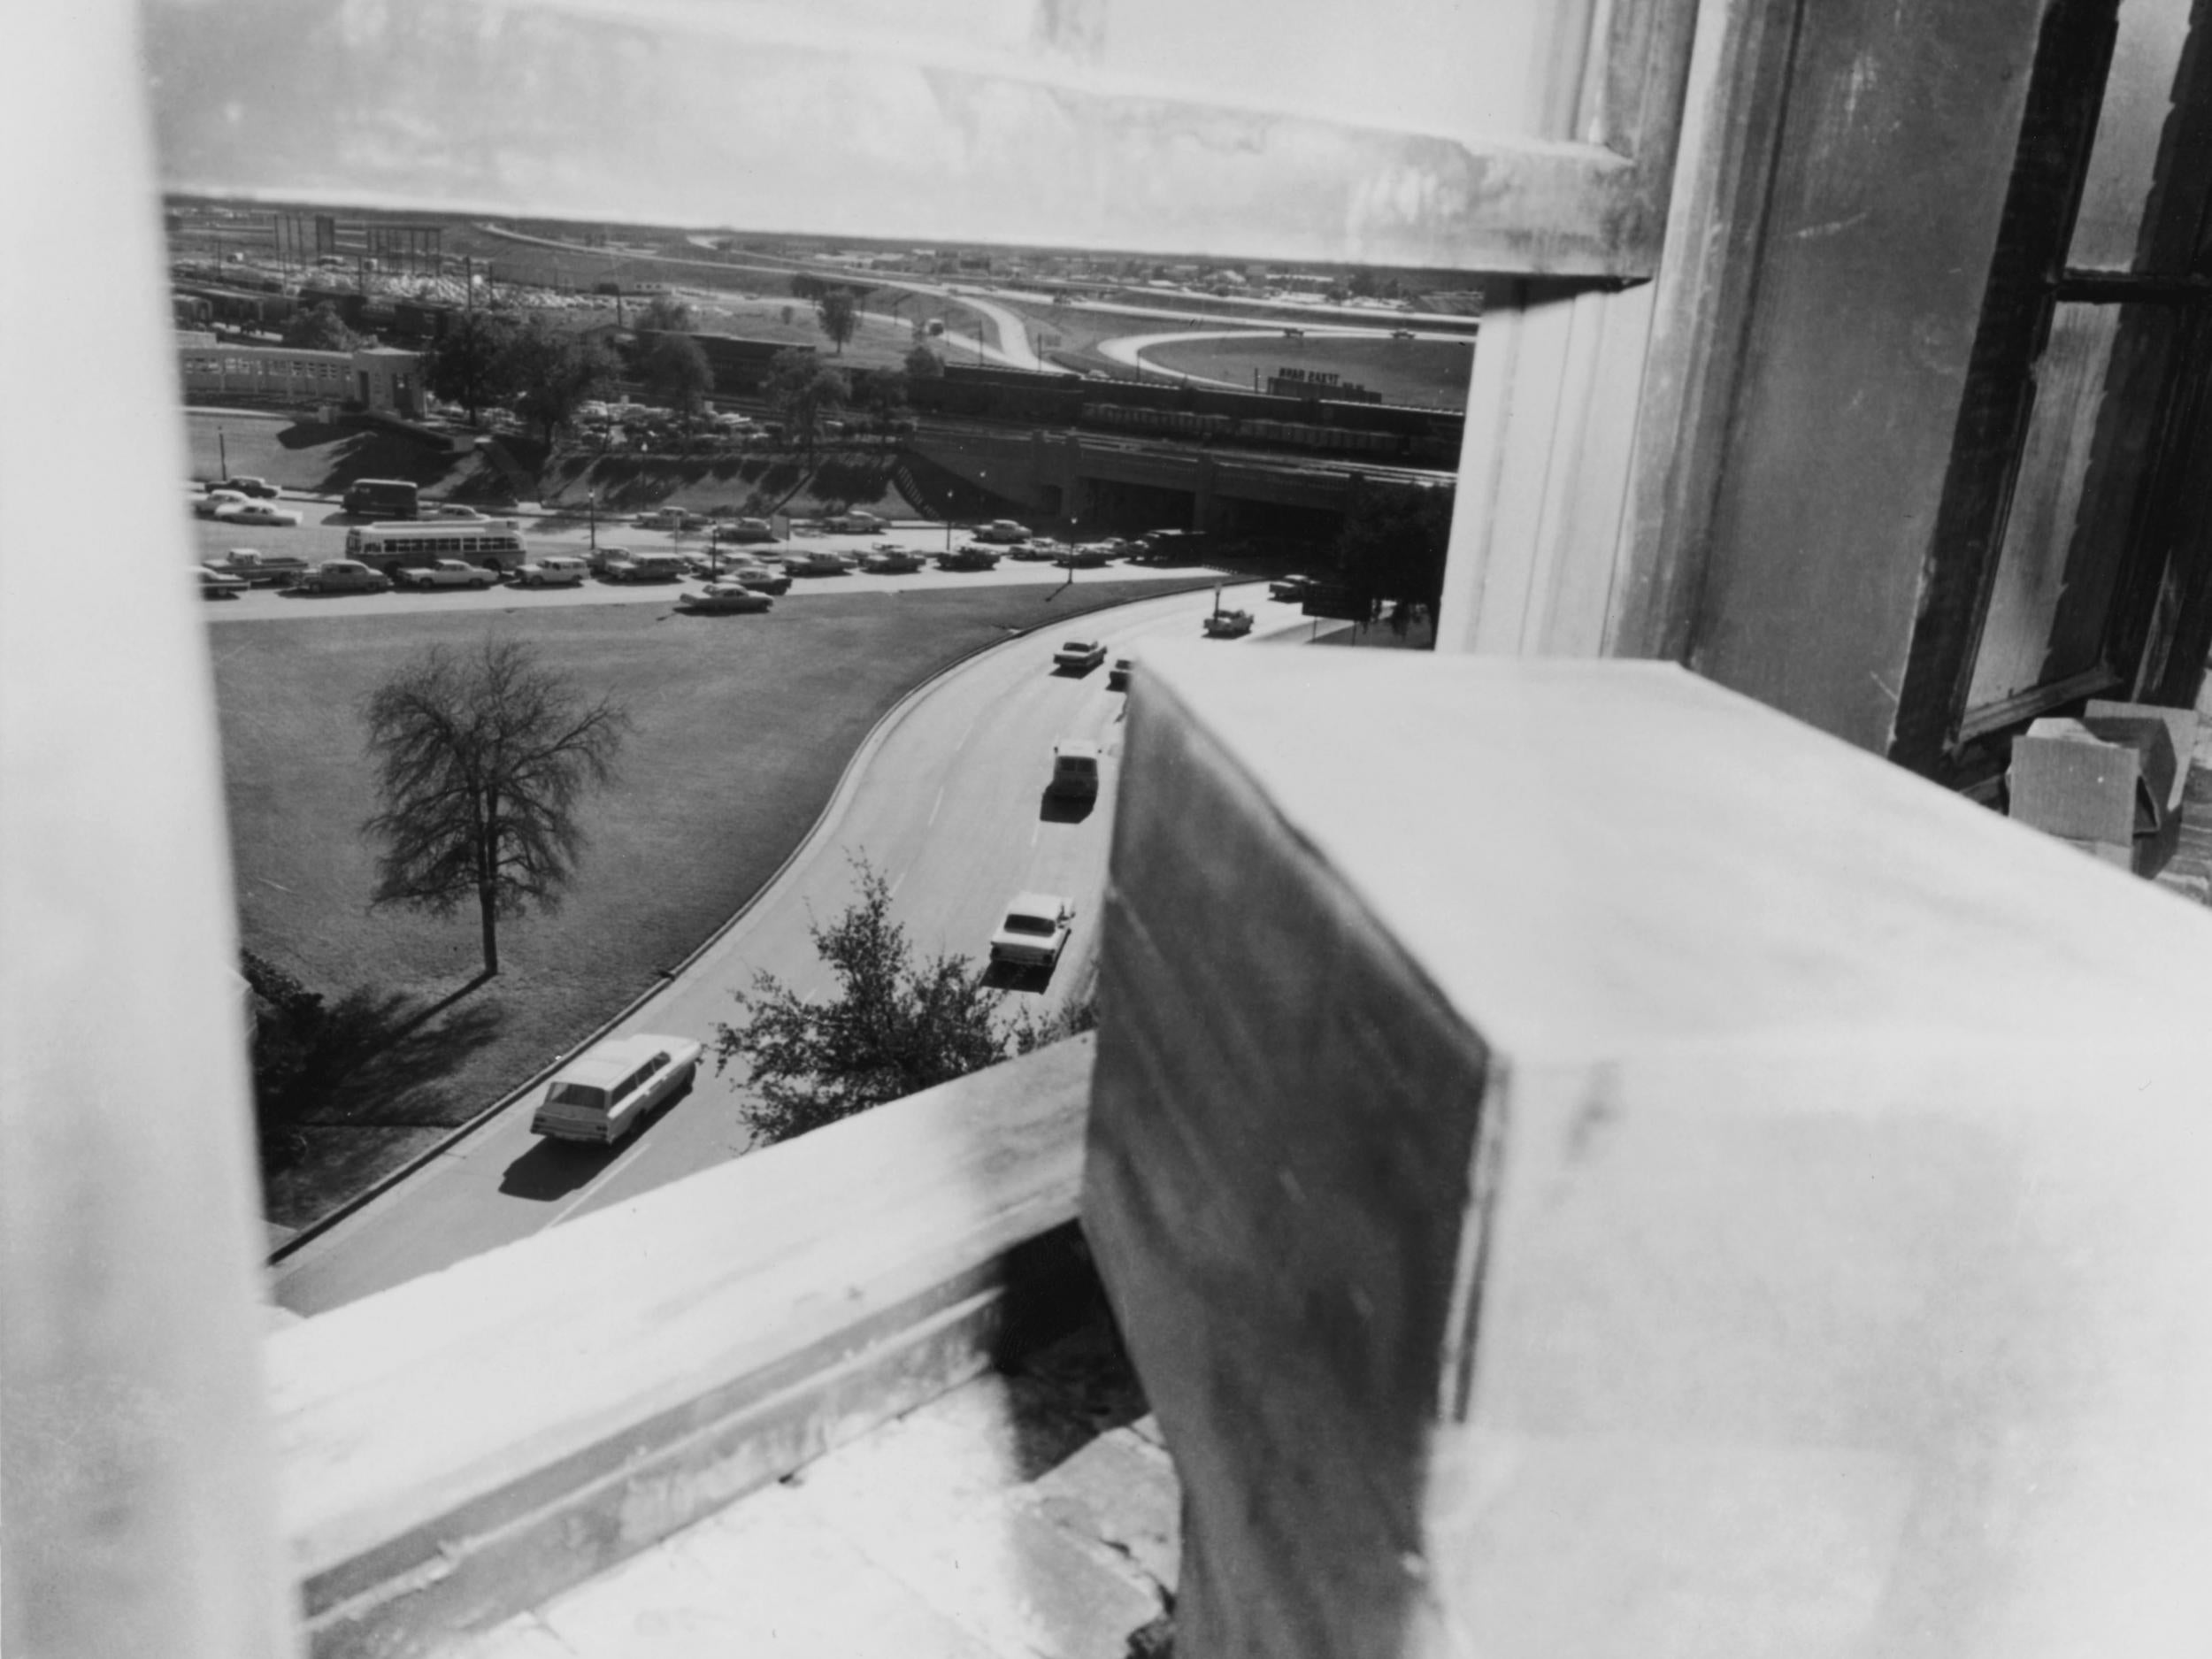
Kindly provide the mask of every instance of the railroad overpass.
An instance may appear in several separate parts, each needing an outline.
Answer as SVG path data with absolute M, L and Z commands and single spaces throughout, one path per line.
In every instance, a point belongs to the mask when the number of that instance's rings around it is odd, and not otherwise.
M 1358 481 L 1448 488 L 1452 474 L 1336 459 L 1315 459 L 1071 431 L 990 432 L 924 428 L 909 446 L 933 464 L 997 495 L 1041 520 L 1068 519 L 1105 526 L 1170 526 L 1232 534 L 1282 527 L 1302 520 L 1318 532 L 1321 519 L 1340 518 Z

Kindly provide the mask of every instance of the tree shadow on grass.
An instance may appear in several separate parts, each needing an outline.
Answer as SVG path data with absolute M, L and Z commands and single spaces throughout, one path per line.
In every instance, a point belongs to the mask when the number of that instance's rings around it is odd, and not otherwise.
M 485 982 L 480 977 L 439 1002 L 426 1004 L 405 994 L 357 988 L 329 1009 L 296 1090 L 293 1121 L 316 1125 L 453 1126 L 466 1119 L 481 1090 L 457 1087 L 454 1078 L 470 1058 L 499 1038 L 507 1013 L 495 1002 L 451 1011 L 455 1003 Z

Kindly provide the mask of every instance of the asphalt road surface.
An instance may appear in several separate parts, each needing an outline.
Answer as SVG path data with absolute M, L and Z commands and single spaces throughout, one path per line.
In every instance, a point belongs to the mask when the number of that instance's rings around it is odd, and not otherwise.
M 810 921 L 836 917 L 856 892 L 849 855 L 864 853 L 892 884 L 895 914 L 917 951 L 981 958 L 1008 900 L 1024 889 L 1069 896 L 1078 907 L 1071 940 L 1056 972 L 1010 982 L 1010 1002 L 1045 1010 L 1082 993 L 1092 977 L 1111 818 L 1118 784 L 1125 695 L 1107 689 L 1105 666 L 1079 677 L 1055 672 L 1050 657 L 1064 637 L 1102 638 L 1111 657 L 1141 652 L 1145 641 L 1195 635 L 1215 597 L 1210 591 L 1146 600 L 1072 620 L 1064 634 L 1034 634 L 994 649 L 943 676 L 899 709 L 856 757 L 822 822 L 781 875 L 715 946 L 617 1027 L 616 1034 L 664 1033 L 706 1041 L 735 1012 L 731 995 L 765 970 L 808 996 L 828 991 L 832 978 L 811 948 Z M 743 1154 L 751 1142 L 739 1115 L 739 1083 L 706 1064 L 695 1087 L 614 1152 L 538 1140 L 527 1124 L 542 1088 L 534 1089 L 398 1187 L 284 1260 L 273 1271 L 277 1302 L 303 1315 L 329 1309 Z M 1051 745 L 1062 737 L 1098 739 L 1105 753 L 1100 798 L 1087 811 L 1046 802 Z M 1231 588 L 1230 602 L 1256 612 L 1256 634 L 1220 649 L 1249 649 L 1256 639 L 1304 632 L 1296 606 L 1269 601 L 1257 585 Z

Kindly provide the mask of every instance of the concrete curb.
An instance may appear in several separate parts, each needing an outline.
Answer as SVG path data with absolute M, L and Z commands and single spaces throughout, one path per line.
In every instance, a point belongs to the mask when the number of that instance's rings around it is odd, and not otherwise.
M 651 987 L 648 987 L 555 1060 L 359 1194 L 294 1233 L 267 1255 L 264 1264 L 273 1266 L 397 1187 L 540 1087 L 572 1056 L 596 1041 L 645 1005 L 721 941 L 818 841 L 825 829 L 856 787 L 859 773 L 912 706 L 946 678 L 978 657 L 1058 625 L 1056 620 L 1037 622 L 1002 639 L 978 644 L 909 689 L 872 725 L 848 762 L 818 817 L 768 879 L 743 903 Z M 1215 585 L 1210 580 L 1180 587 L 1162 583 L 1164 592 L 1124 602 L 1130 605 Z

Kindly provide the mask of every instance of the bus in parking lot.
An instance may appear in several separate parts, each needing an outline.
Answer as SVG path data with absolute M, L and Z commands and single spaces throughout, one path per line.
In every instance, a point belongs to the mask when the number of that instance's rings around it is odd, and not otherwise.
M 441 558 L 465 560 L 505 575 L 512 572 L 529 558 L 516 520 L 436 520 L 373 524 L 348 530 L 345 557 L 368 565 L 396 580 L 402 570 L 426 568 Z

